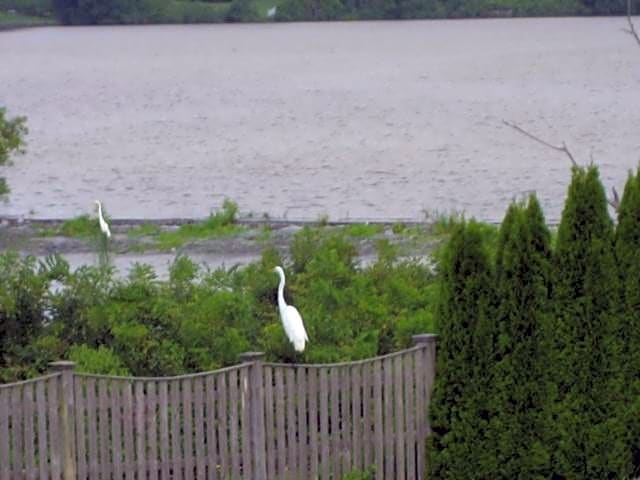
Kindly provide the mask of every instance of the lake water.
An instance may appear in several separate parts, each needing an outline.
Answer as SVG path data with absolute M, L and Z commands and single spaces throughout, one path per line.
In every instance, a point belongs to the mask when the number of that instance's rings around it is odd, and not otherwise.
M 621 188 L 627 173 L 640 159 L 640 50 L 631 37 L 620 30 L 626 26 L 624 18 L 563 18 L 438 21 L 119 27 L 47 28 L 0 33 L 0 105 L 29 117 L 28 152 L 5 171 L 13 191 L 9 203 L 0 207 L 4 214 L 38 217 L 69 217 L 90 211 L 95 197 L 103 200 L 113 218 L 202 217 L 228 197 L 239 203 L 241 210 L 291 219 L 342 218 L 419 218 L 423 211 L 463 210 L 484 220 L 500 220 L 510 199 L 536 190 L 551 222 L 558 219 L 570 175 L 569 159 L 503 126 L 502 119 L 513 121 L 555 144 L 565 141 L 581 163 L 589 163 L 591 155 L 600 166 L 605 185 Z

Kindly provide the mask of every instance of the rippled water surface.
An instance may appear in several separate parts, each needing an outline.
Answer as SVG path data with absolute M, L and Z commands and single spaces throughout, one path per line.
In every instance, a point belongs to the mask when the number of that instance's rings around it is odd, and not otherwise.
M 13 189 L 10 202 L 0 208 L 3 213 L 41 217 L 68 217 L 89 211 L 93 198 L 103 199 L 112 217 L 201 217 L 228 197 L 239 203 L 242 210 L 279 217 L 314 219 L 326 212 L 332 219 L 420 217 L 422 211 L 464 210 L 485 220 L 500 219 L 509 200 L 531 190 L 537 191 L 551 221 L 558 218 L 570 173 L 568 159 L 522 136 L 502 124 L 503 118 L 515 122 L 556 144 L 565 141 L 584 164 L 593 156 L 608 186 L 621 186 L 628 170 L 640 160 L 640 49 L 623 31 L 623 18 L 533 19 L 250 25 L 48 28 L 0 33 L 0 101 L 11 113 L 29 116 L 28 152 L 5 172 Z

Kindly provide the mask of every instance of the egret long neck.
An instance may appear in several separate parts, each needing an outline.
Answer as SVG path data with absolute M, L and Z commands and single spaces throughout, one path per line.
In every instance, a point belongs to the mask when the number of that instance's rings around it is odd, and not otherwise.
M 285 308 L 286 307 L 286 303 L 284 299 L 284 294 L 285 278 L 283 274 L 280 274 L 280 282 L 278 288 L 278 305 L 281 310 Z
M 103 216 L 102 214 L 101 203 L 98 203 L 98 209 L 99 217 L 102 218 Z

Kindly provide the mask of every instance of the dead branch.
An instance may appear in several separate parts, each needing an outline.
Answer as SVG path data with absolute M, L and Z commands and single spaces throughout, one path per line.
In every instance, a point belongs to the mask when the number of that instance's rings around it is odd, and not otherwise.
M 504 124 L 514 129 L 520 133 L 530 138 L 543 145 L 567 155 L 571 161 L 573 166 L 577 166 L 577 162 L 564 142 L 563 141 L 562 146 L 557 146 L 545 141 L 525 130 L 521 127 L 513 123 L 503 120 Z M 612 188 L 613 197 L 606 200 L 614 209 L 617 213 L 620 204 L 619 197 L 615 187 Z M 593 153 L 592 151 L 590 155 L 591 159 L 591 163 L 594 164 Z
M 631 18 L 631 0 L 627 0 L 627 18 L 630 29 L 624 29 L 624 31 L 632 35 L 635 39 L 639 46 L 640 46 L 640 37 L 638 33 L 635 28 L 634 24 Z
M 612 197 L 611 199 L 607 199 L 608 203 L 613 207 L 616 212 L 619 210 L 620 202 L 619 196 L 615 188 L 616 187 L 612 187 Z
M 504 124 L 514 129 L 524 135 L 538 142 L 539 143 L 557 151 L 564 153 L 568 156 L 571 161 L 573 166 L 577 166 L 577 162 L 568 148 L 563 141 L 562 146 L 553 145 L 545 141 L 525 130 L 521 127 L 513 123 L 503 120 Z

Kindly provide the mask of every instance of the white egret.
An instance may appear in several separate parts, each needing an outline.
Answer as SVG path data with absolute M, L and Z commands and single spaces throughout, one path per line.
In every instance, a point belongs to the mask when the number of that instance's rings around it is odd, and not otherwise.
M 280 277 L 280 282 L 278 288 L 278 306 L 281 319 L 286 335 L 294 347 L 295 351 L 299 352 L 303 352 L 305 348 L 305 344 L 309 341 L 302 319 L 298 311 L 294 306 L 286 304 L 284 297 L 285 275 L 282 267 L 278 266 L 273 269 Z
M 95 204 L 97 205 L 99 222 L 100 228 L 102 232 L 107 238 L 111 238 L 111 234 L 110 229 L 108 224 L 105 220 L 102 213 L 102 208 L 101 203 L 99 200 L 95 200 Z

